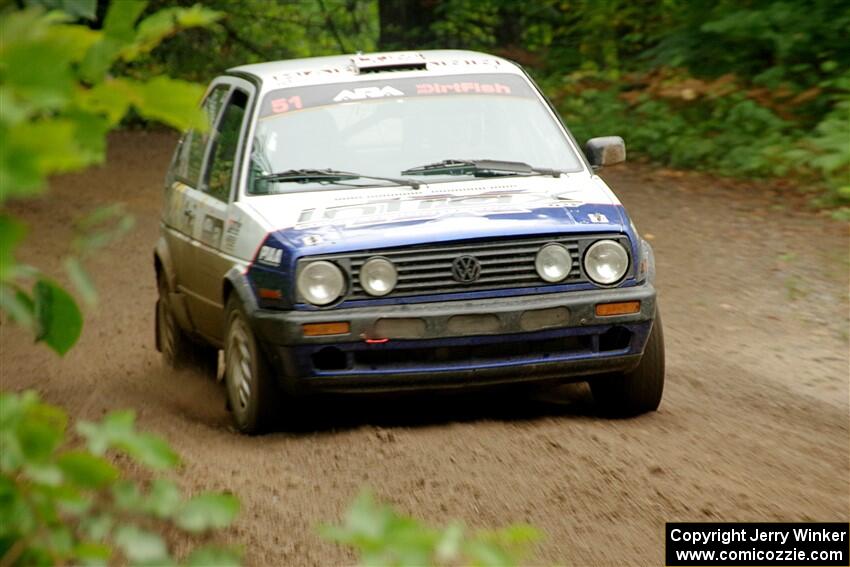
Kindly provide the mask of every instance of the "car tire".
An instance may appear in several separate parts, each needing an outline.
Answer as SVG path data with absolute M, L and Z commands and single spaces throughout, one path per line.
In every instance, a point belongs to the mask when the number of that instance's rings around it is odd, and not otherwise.
M 224 355 L 225 364 L 224 377 L 229 407 L 235 427 L 242 433 L 251 434 L 261 433 L 268 429 L 273 423 L 279 400 L 279 392 L 273 376 L 251 328 L 247 317 L 241 304 L 236 297 L 231 297 L 227 304 Z
M 169 292 L 165 276 L 161 273 L 157 276 L 158 289 L 159 293 L 156 308 L 156 320 L 157 346 L 161 353 L 165 366 L 174 369 L 187 368 L 192 360 L 192 341 L 179 326 L 173 314 L 169 298 Z
M 632 371 L 598 378 L 590 382 L 591 391 L 598 410 L 604 415 L 615 417 L 629 417 L 657 410 L 662 398 L 665 375 L 665 354 L 662 323 L 660 313 L 657 312 L 644 353 L 637 367 Z

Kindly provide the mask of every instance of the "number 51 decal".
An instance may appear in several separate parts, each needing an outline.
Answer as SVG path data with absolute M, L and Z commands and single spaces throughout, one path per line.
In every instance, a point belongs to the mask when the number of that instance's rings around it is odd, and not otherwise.
M 302 109 L 302 102 L 300 96 L 296 95 L 288 98 L 271 99 L 271 108 L 274 113 L 283 113 L 293 109 Z

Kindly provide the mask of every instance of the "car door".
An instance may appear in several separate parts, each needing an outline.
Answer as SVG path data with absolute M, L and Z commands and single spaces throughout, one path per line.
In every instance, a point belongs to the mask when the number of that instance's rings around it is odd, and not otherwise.
M 237 213 L 232 206 L 242 165 L 243 139 L 247 124 L 248 109 L 253 96 L 253 87 L 247 82 L 235 78 L 229 80 L 231 88 L 211 134 L 210 141 L 200 178 L 198 193 L 194 211 L 196 222 L 193 235 L 193 271 L 188 281 L 190 288 L 189 307 L 196 330 L 214 342 L 221 341 L 224 321 L 223 288 L 224 276 L 234 264 L 235 259 L 222 250 L 225 227 L 239 220 L 229 218 Z
M 186 295 L 194 269 L 194 247 L 193 242 L 198 225 L 198 211 L 201 194 L 199 190 L 201 175 L 210 140 L 210 135 L 230 91 L 231 85 L 216 81 L 211 86 L 202 103 L 209 126 L 206 132 L 191 129 L 185 133 L 178 145 L 166 180 L 164 213 L 163 215 L 164 235 L 171 258 L 176 286 L 176 292 Z

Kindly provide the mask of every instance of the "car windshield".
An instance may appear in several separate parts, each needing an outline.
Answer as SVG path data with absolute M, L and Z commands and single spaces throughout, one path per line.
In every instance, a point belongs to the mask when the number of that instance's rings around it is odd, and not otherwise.
M 324 180 L 308 179 L 275 181 L 272 174 L 294 170 L 334 170 L 357 173 L 366 176 L 399 177 L 403 171 L 448 159 L 477 159 L 522 162 L 533 167 L 567 171 L 581 170 L 581 164 L 559 127 L 529 84 L 520 76 L 504 74 L 482 74 L 462 76 L 423 77 L 288 88 L 271 92 L 263 99 L 252 147 L 249 193 L 262 194 L 297 191 L 327 187 L 333 188 L 388 184 L 368 179 Z M 414 173 L 405 176 L 429 183 L 459 179 L 455 172 L 421 177 Z

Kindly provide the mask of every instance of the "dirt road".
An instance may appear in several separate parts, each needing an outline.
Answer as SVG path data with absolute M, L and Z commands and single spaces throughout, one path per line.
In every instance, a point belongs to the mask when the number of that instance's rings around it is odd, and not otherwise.
M 518 521 L 530 522 L 547 533 L 534 561 L 549 564 L 663 564 L 664 521 L 848 520 L 850 513 L 850 432 L 848 428 L 848 234 L 844 226 L 801 212 L 765 192 L 725 187 L 713 179 L 631 166 L 605 174 L 630 210 L 639 229 L 655 246 L 668 356 L 667 388 L 660 412 L 635 419 L 611 421 L 595 417 L 587 388 L 570 387 L 541 399 L 471 398 L 427 398 L 329 401 L 313 409 L 320 416 L 309 431 L 247 438 L 230 431 L 222 386 L 197 374 L 164 372 L 153 344 L 155 286 L 151 252 L 157 232 L 161 182 L 175 139 L 166 133 L 121 133 L 111 139 L 108 166 L 54 181 L 54 197 L 12 207 L 33 226 L 24 254 L 40 266 L 58 272 L 73 217 L 104 203 L 123 200 L 139 219 L 133 234 L 90 263 L 102 299 L 99 309 L 88 316 L 80 345 L 62 360 L 5 323 L 0 328 L 0 369 L 3 389 L 37 388 L 47 400 L 64 405 L 76 417 L 94 418 L 113 408 L 136 408 L 142 425 L 167 437 L 184 456 L 185 470 L 180 478 L 186 489 L 230 489 L 241 497 L 244 512 L 228 537 L 245 545 L 251 565 L 329 565 L 352 561 L 348 552 L 318 538 L 315 525 L 336 520 L 364 485 L 401 509 L 438 523 L 456 517 L 473 526 L 496 526 Z

